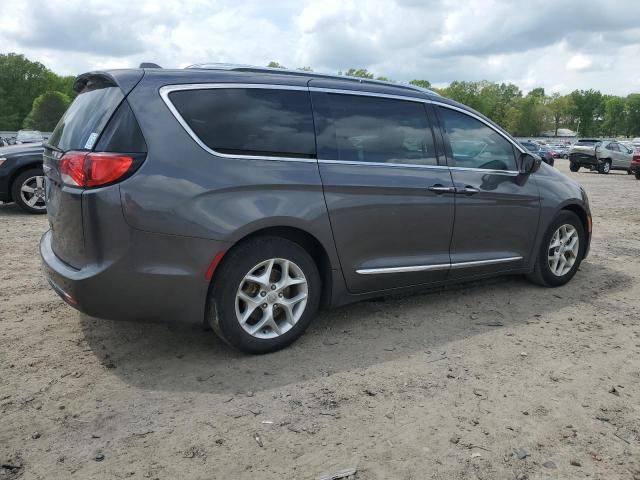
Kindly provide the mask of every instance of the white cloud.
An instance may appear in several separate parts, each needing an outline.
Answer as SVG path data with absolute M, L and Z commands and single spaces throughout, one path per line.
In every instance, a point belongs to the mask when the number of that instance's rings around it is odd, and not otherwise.
M 224 62 L 264 65 L 273 59 L 290 67 L 309 66 L 318 71 L 333 73 L 352 67 L 364 67 L 377 74 L 403 81 L 421 77 L 441 86 L 453 80 L 483 80 L 515 83 L 526 90 L 539 86 L 564 93 L 577 88 L 595 88 L 607 93 L 625 94 L 640 89 L 640 64 L 634 60 L 640 57 L 640 3 L 636 0 L 609 0 L 604 10 L 596 0 L 521 1 L 501 0 L 370 0 L 285 0 L 269 2 L 261 0 L 238 1 L 226 0 L 139 0 L 135 2 L 120 0 L 23 0 L 1 21 L 0 44 L 3 52 L 14 51 L 44 63 L 55 71 L 64 74 L 75 74 L 94 69 L 134 66 L 143 61 L 152 61 L 169 68 L 204 62 Z
M 590 68 L 593 63 L 590 57 L 582 54 L 577 54 L 572 56 L 567 63 L 567 69 L 577 71 L 586 70 Z

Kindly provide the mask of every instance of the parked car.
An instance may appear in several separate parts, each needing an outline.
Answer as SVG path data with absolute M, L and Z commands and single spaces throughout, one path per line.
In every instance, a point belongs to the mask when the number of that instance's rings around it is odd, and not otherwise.
M 640 181 L 640 151 L 635 151 L 633 155 L 632 161 L 630 165 L 630 171 L 634 174 L 636 179 Z
M 623 170 L 631 174 L 630 167 L 633 151 L 620 143 L 616 141 L 592 139 L 581 139 L 571 148 L 570 159 L 570 171 L 577 172 L 581 167 L 585 167 L 603 174 L 607 174 L 612 170 Z
M 640 149 L 640 138 L 634 138 L 631 142 L 636 150 Z
M 529 152 L 538 156 L 546 163 L 552 166 L 554 165 L 554 158 L 549 148 L 532 141 L 521 141 L 520 144 Z
M 42 144 L 25 144 L 23 145 L 16 145 L 0 148 L 0 201 L 5 203 L 14 202 L 28 213 L 46 213 L 44 181 L 44 176 L 42 167 L 43 149 Z
M 554 158 L 558 158 L 567 159 L 569 158 L 569 147 L 566 145 L 554 145 L 550 148 L 552 148 Z
M 15 144 L 38 143 L 42 143 L 44 139 L 42 134 L 40 131 L 32 130 L 21 130 L 17 132 L 16 140 Z
M 574 181 L 535 158 L 498 125 L 468 107 L 425 90 L 402 85 L 295 71 L 240 67 L 181 70 L 147 69 L 92 72 L 77 77 L 73 90 L 78 94 L 44 148 L 49 230 L 41 239 L 40 250 L 49 284 L 69 305 L 96 317 L 123 319 L 159 318 L 209 323 L 226 342 L 249 353 L 264 353 L 286 347 L 303 333 L 319 309 L 393 293 L 503 274 L 524 274 L 535 283 L 553 288 L 569 282 L 588 253 L 591 236 L 591 216 L 586 192 Z

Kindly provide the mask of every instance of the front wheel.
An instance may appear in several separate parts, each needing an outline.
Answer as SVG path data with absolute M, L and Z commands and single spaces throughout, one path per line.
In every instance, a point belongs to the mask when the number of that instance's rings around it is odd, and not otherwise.
M 583 258 L 586 245 L 586 239 L 584 227 L 576 214 L 569 211 L 561 211 L 545 233 L 536 261 L 534 271 L 527 277 L 533 282 L 542 286 L 555 287 L 566 284 L 576 273 Z
M 580 165 L 576 163 L 572 162 L 570 165 L 570 171 L 573 172 L 578 172 L 580 168 Z
M 33 214 L 42 214 L 46 213 L 44 178 L 43 171 L 38 168 L 33 168 L 19 174 L 12 183 L 12 198 L 15 203 L 26 212 Z
M 598 173 L 603 174 L 609 174 L 611 167 L 611 160 L 605 160 L 599 164 L 598 167 Z
M 213 329 L 223 340 L 242 351 L 255 354 L 269 353 L 286 347 L 300 337 L 316 315 L 320 303 L 321 281 L 317 266 L 307 251 L 298 244 L 279 237 L 259 237 L 238 246 L 229 252 L 216 273 L 213 287 L 210 293 L 207 309 L 207 318 Z

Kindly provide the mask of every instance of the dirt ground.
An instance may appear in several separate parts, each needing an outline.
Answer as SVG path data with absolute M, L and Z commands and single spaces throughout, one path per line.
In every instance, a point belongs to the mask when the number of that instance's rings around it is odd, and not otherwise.
M 568 170 L 566 161 L 558 160 L 559 168 L 582 183 L 590 196 L 594 218 L 593 250 L 572 282 L 559 289 L 542 289 L 514 276 L 408 297 L 366 302 L 322 313 L 302 339 L 286 350 L 266 356 L 245 356 L 223 345 L 211 332 L 176 324 L 131 323 L 92 319 L 68 307 L 51 291 L 41 273 L 37 244 L 47 225 L 45 217 L 24 215 L 12 205 L 0 206 L 0 479 L 130 478 L 137 479 L 314 479 L 347 468 L 357 468 L 356 479 L 640 479 L 640 181 L 617 171 L 607 176 Z

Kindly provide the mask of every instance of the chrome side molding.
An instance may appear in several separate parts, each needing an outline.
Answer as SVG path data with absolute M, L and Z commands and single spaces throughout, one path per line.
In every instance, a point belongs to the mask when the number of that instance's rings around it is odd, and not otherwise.
M 457 269 L 493 265 L 518 261 L 524 258 L 520 256 L 515 256 L 513 257 L 509 257 L 493 259 L 474 261 L 453 263 L 425 265 L 420 265 L 397 267 L 369 268 L 356 270 L 356 273 L 363 275 L 385 274 L 396 273 L 404 273 L 424 271 L 431 271 L 451 269 Z

